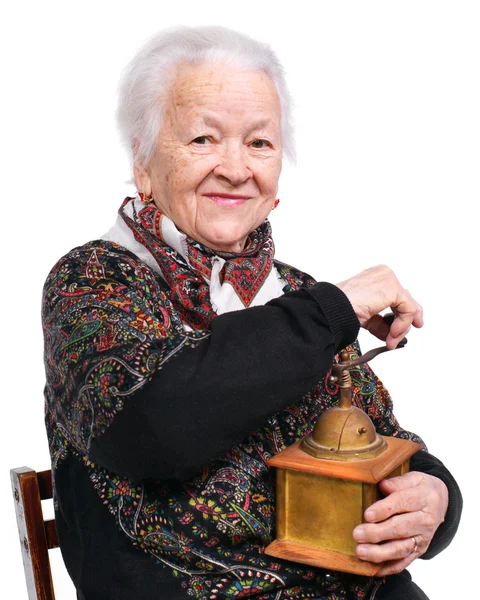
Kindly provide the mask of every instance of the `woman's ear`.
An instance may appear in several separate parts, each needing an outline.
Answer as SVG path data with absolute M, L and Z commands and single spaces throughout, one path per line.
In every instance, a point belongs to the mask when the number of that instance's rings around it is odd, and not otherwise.
M 152 189 L 150 177 L 146 169 L 134 162 L 134 180 L 138 191 L 144 193 L 147 197 L 152 195 Z
M 137 159 L 138 142 L 135 138 L 132 143 L 133 164 L 134 176 L 134 180 L 138 191 L 144 193 L 146 197 L 151 196 L 152 192 L 152 187 L 150 177 L 148 172 L 146 168 L 142 165 L 141 165 Z

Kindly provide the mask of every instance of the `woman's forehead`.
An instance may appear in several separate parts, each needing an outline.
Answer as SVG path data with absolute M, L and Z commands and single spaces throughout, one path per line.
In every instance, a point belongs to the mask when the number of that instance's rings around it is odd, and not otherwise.
M 247 70 L 225 65 L 221 63 L 211 64 L 183 65 L 179 68 L 174 79 L 165 110 L 172 109 L 180 118 L 204 119 L 206 125 L 215 126 L 214 120 L 222 120 L 226 115 L 233 114 L 238 115 L 251 113 L 255 121 L 262 122 L 264 126 L 278 121 L 280 117 L 280 103 L 277 91 L 270 77 L 262 71 Z

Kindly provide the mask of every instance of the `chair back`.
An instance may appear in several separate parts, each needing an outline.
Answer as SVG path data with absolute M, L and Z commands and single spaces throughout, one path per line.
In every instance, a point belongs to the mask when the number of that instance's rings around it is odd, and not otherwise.
M 20 467 L 10 471 L 17 521 L 29 600 L 55 600 L 48 549 L 58 548 L 58 541 L 55 520 L 44 520 L 41 501 L 52 498 L 52 474 L 50 470 L 37 472 L 27 467 Z

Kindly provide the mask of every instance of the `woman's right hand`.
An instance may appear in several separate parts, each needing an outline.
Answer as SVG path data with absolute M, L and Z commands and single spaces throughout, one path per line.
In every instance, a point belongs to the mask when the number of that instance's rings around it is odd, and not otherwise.
M 360 322 L 361 326 L 377 337 L 385 341 L 388 348 L 393 350 L 406 335 L 412 326 L 419 328 L 423 326 L 423 308 L 415 300 L 408 291 L 404 289 L 391 269 L 383 264 L 368 269 L 353 277 L 337 284 L 349 299 Z M 379 313 L 387 308 L 391 308 L 396 317 L 391 326 L 387 324 Z

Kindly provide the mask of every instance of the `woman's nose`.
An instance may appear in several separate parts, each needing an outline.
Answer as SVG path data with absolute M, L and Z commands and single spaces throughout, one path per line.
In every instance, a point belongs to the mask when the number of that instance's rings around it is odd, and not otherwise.
M 242 149 L 229 147 L 220 157 L 219 163 L 213 171 L 216 176 L 227 180 L 233 185 L 237 186 L 243 183 L 252 177 L 252 172 L 248 165 L 248 157 Z

